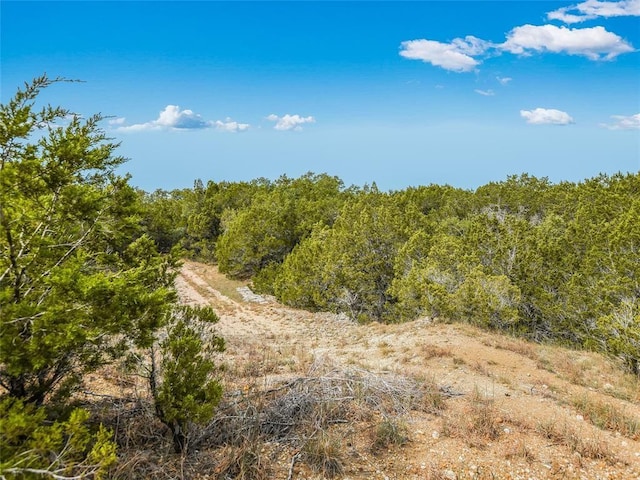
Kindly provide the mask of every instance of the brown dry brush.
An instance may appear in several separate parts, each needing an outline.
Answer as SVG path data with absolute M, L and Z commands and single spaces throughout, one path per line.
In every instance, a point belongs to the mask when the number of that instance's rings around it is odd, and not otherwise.
M 403 424 L 413 411 L 434 412 L 444 408 L 444 401 L 433 399 L 448 397 L 446 388 L 440 389 L 433 380 L 421 381 L 395 374 L 375 374 L 358 368 L 338 368 L 321 359 L 316 360 L 305 375 L 269 383 L 266 377 L 260 389 L 256 383 L 252 388 L 228 391 L 224 396 L 212 421 L 197 430 L 191 439 L 189 455 L 174 455 L 166 427 L 155 417 L 151 399 L 140 396 L 130 399 L 111 400 L 111 405 L 96 406 L 101 422 L 113 429 L 118 444 L 120 461 L 112 472 L 112 478 L 124 479 L 143 478 L 158 479 L 179 478 L 183 479 L 200 478 L 205 471 L 209 478 L 228 479 L 264 479 L 273 477 L 272 467 L 278 459 L 289 459 L 291 476 L 298 461 L 328 478 L 343 473 L 346 460 L 344 449 L 334 448 L 337 443 L 336 428 L 366 424 L 361 428 L 384 432 L 384 427 Z M 383 439 L 373 435 L 372 448 L 381 441 L 400 446 L 410 440 L 407 435 L 398 443 L 393 438 Z M 350 427 L 351 435 L 359 433 Z
M 265 478 L 269 475 L 264 469 L 279 455 L 288 452 L 291 456 L 290 475 L 297 460 L 307 464 L 310 468 L 328 478 L 340 474 L 344 468 L 344 453 L 341 448 L 334 448 L 336 436 L 332 432 L 335 427 L 380 418 L 387 423 L 408 416 L 412 410 L 431 411 L 433 402 L 424 400 L 433 394 L 434 384 L 425 385 L 412 379 L 393 374 L 376 375 L 364 370 L 335 368 L 316 362 L 305 376 L 296 377 L 271 386 L 246 393 L 240 391 L 227 395 L 219 407 L 217 416 L 202 433 L 199 442 L 203 448 L 225 447 L 229 454 L 219 470 L 220 478 Z M 272 458 L 265 458 L 265 449 L 261 447 L 267 443 L 270 447 Z

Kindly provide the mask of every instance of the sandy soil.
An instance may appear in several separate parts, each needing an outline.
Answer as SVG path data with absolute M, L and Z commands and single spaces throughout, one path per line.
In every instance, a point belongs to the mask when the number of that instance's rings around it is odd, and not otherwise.
M 273 300 L 255 295 L 241 285 L 236 300 L 224 295 L 214 288 L 223 278 L 214 267 L 186 261 L 176 283 L 182 302 L 211 305 L 221 317 L 216 329 L 227 341 L 227 350 L 222 358 L 237 371 L 262 368 L 264 381 L 275 382 L 322 359 L 337 365 L 354 366 L 368 371 L 434 381 L 447 396 L 446 409 L 441 413 L 411 412 L 407 419 L 409 442 L 405 445 L 374 452 L 365 448 L 353 451 L 341 478 L 418 479 L 640 479 L 640 432 L 620 432 L 616 425 L 598 429 L 588 413 L 575 407 L 576 398 L 607 405 L 628 419 L 640 419 L 640 395 L 637 383 L 598 355 L 533 344 L 458 324 L 448 324 L 422 319 L 398 325 L 358 325 L 341 316 L 323 313 L 313 313 L 284 307 Z M 479 433 L 474 419 L 482 398 L 491 404 L 490 421 L 495 431 L 490 435 Z M 293 472 L 284 467 L 274 471 L 274 478 L 315 478 L 313 473 L 302 467 Z

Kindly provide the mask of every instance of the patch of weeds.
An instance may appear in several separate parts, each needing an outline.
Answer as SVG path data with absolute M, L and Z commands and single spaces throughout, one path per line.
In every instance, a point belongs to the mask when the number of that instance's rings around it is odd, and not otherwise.
M 586 458 L 599 460 L 603 460 L 611 464 L 618 462 L 618 458 L 611 450 L 605 440 L 599 437 L 589 438 L 589 435 L 582 431 L 578 431 L 567 424 L 560 425 L 552 419 L 537 423 L 535 431 L 544 437 L 566 447 L 571 451 L 579 454 L 581 458 Z
M 536 363 L 536 366 L 538 369 L 547 371 L 551 373 L 556 373 L 553 362 L 549 358 L 545 356 L 541 356 Z
M 488 366 L 484 364 L 479 361 L 477 361 L 472 365 L 472 369 L 477 372 L 485 376 L 490 377 L 492 376 L 490 371 L 488 368 Z
M 610 363 L 607 365 L 609 372 L 609 382 L 603 386 L 604 392 L 612 397 L 631 402 L 640 403 L 640 376 L 621 371 L 622 369 L 620 365 Z
M 453 364 L 457 366 L 466 365 L 466 361 L 460 357 L 454 356 L 452 362 L 453 360 Z
M 551 439 L 551 440 L 555 439 L 557 431 L 557 421 L 552 418 L 548 419 L 545 419 L 538 422 L 535 427 L 535 431 L 542 436 L 547 439 Z
M 503 342 L 496 348 L 502 348 L 509 351 L 516 353 L 523 356 L 535 361 L 539 359 L 538 353 L 536 347 L 532 344 L 524 340 L 518 339 Z
M 618 432 L 624 436 L 636 440 L 640 439 L 640 419 L 626 414 L 621 408 L 617 407 L 611 403 L 600 401 L 588 398 L 587 395 L 582 395 L 571 398 L 571 403 L 578 411 L 594 425 L 602 429 Z
M 432 358 L 450 357 L 454 355 L 449 347 L 445 348 L 435 345 L 430 344 L 426 344 L 421 346 L 421 351 L 425 360 L 428 360 Z
M 377 346 L 380 351 L 381 355 L 386 356 L 384 357 L 388 356 L 393 353 L 394 350 L 392 345 L 388 343 L 389 342 L 383 340 L 379 342 Z
M 529 463 L 530 463 L 536 460 L 536 457 L 534 451 L 528 447 L 523 439 L 519 439 L 508 448 L 505 453 L 505 459 L 520 459 L 524 460 Z
M 289 358 L 286 360 L 286 364 L 290 372 L 295 373 L 299 373 L 303 372 L 308 371 L 311 365 L 313 364 L 314 358 L 311 352 L 297 345 L 296 345 L 291 352 Z
M 372 450 L 377 450 L 387 448 L 391 446 L 401 446 L 406 445 L 409 441 L 408 430 L 405 422 L 400 419 L 386 418 L 379 423 L 374 432 L 372 446 Z
M 238 373 L 239 377 L 262 377 L 269 374 L 277 373 L 282 365 L 286 364 L 281 355 L 276 353 L 270 348 L 267 349 L 261 348 L 257 345 L 253 345 L 247 352 L 247 357 Z
M 456 414 L 444 416 L 441 431 L 441 436 L 462 438 L 469 446 L 479 448 L 484 448 L 488 441 L 498 439 L 502 432 L 501 424 L 503 420 L 499 415 L 493 398 L 484 398 L 476 388 L 473 394 L 468 398 L 469 406 L 464 414 Z
M 584 386 L 588 386 L 588 380 L 591 376 L 589 373 L 591 367 L 588 361 L 584 359 L 577 360 L 568 358 L 564 354 L 556 362 L 556 364 L 561 373 L 561 376 L 574 385 Z
M 423 409 L 428 413 L 436 414 L 441 412 L 446 409 L 446 401 L 445 397 L 434 379 L 425 380 L 422 390 L 423 390 Z
M 499 375 L 496 379 L 498 382 L 505 386 L 509 387 L 513 387 L 514 385 L 513 378 L 502 375 Z
M 500 435 L 501 431 L 500 425 L 501 419 L 498 414 L 494 398 L 485 398 L 476 387 L 470 399 L 469 423 L 468 426 L 470 433 L 477 435 L 486 439 L 493 440 L 497 439 Z
M 614 463 L 618 460 L 605 441 L 599 437 L 590 438 L 581 432 L 571 430 L 565 434 L 564 442 L 572 451 L 578 453 L 583 458 L 600 460 L 604 460 L 610 463 Z
M 218 478 L 226 479 L 249 480 L 268 480 L 271 476 L 270 461 L 262 456 L 261 451 L 262 444 L 259 442 L 242 443 L 241 445 L 227 448 L 222 462 L 217 470 Z
M 344 469 L 343 458 L 343 452 L 340 439 L 332 436 L 324 432 L 320 432 L 316 437 L 309 439 L 302 449 L 303 457 L 304 461 L 311 467 L 314 472 L 322 474 L 325 478 L 333 478 L 342 474 Z

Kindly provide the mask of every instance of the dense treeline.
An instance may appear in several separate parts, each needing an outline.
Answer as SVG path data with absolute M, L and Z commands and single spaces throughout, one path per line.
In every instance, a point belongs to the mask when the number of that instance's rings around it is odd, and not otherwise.
M 469 191 L 446 186 L 432 185 L 381 193 L 376 187 L 348 188 L 335 176 L 308 174 L 294 180 L 284 176 L 272 182 L 264 179 L 238 183 L 197 181 L 193 189 L 141 194 L 146 208 L 144 224 L 162 252 L 178 245 L 195 258 L 217 262 L 221 271 L 233 277 L 251 278 L 255 288 L 293 307 L 342 313 L 357 321 L 399 322 L 425 316 L 464 321 L 534 339 L 593 349 L 619 357 L 631 371 L 640 372 L 640 174 L 603 175 L 577 183 L 554 183 L 527 175 L 515 176 Z

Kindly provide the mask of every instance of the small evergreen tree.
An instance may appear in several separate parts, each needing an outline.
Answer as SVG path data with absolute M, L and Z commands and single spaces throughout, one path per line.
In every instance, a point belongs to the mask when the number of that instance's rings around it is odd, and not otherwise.
M 160 366 L 157 365 L 155 348 L 151 350 L 150 386 L 154 401 L 157 417 L 170 429 L 175 453 L 187 452 L 193 433 L 198 425 L 203 425 L 211 419 L 222 396 L 222 384 L 212 376 L 216 366 L 211 359 L 211 353 L 224 351 L 224 340 L 205 328 L 219 320 L 210 307 L 199 308 L 184 306 L 176 309 L 173 323 L 169 326 L 167 336 L 159 345 Z

